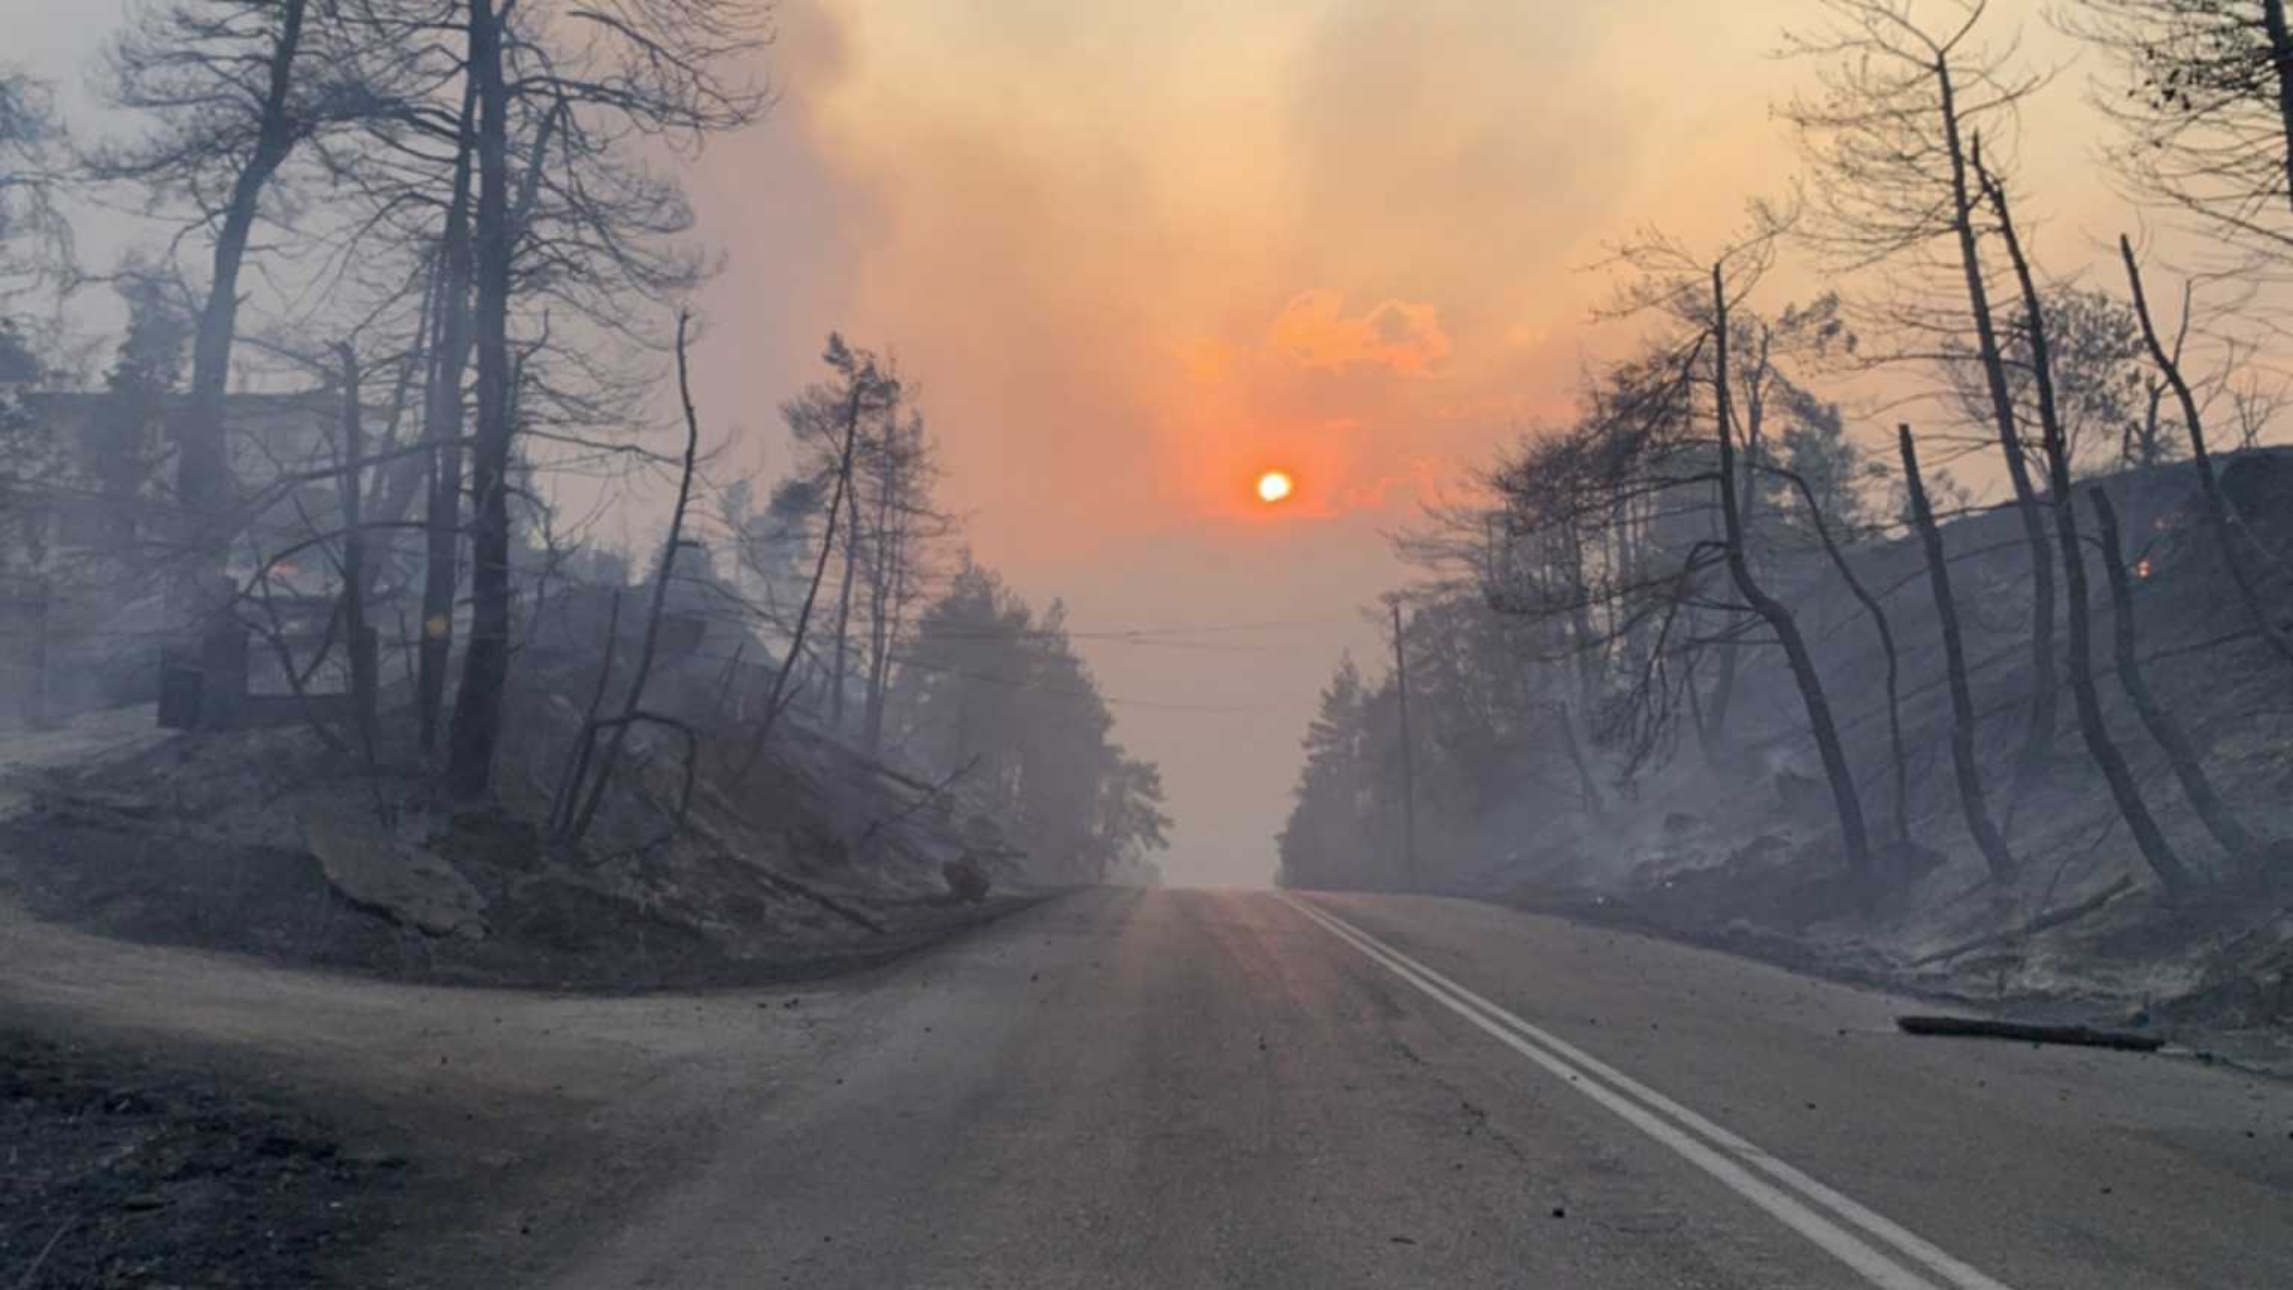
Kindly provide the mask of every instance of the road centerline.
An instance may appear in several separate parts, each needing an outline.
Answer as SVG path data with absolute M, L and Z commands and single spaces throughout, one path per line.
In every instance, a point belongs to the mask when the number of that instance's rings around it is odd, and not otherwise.
M 2010 1290 L 2007 1286 L 1725 1128 L 1586 1053 L 1329 912 L 1284 894 L 1279 899 L 1342 941 L 1710 1175 L 1790 1229 L 1886 1290 L 1935 1290 L 1933 1282 L 1812 1208 L 1810 1203 L 1885 1243 L 1960 1290 Z

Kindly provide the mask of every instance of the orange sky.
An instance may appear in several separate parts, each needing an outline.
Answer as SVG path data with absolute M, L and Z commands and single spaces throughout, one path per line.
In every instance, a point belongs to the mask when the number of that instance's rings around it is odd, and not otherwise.
M 895 346 L 928 385 L 989 549 L 1061 533 L 1061 546 L 1130 540 L 1184 521 L 1234 521 L 1262 460 L 1294 462 L 1304 486 L 1301 510 L 1329 514 L 1385 499 L 1419 460 L 1485 441 L 1489 427 L 1550 406 L 1579 359 L 1574 331 L 1590 284 L 1573 272 L 1673 189 L 1754 171 L 1765 97 L 1742 81 L 1691 101 L 1645 91 L 1621 16 L 1574 4 L 1078 4 L 1004 0 L 835 0 L 787 11 L 776 61 L 788 98 L 776 129 L 800 140 L 810 174 L 749 170 L 726 185 L 746 201 L 749 183 L 825 183 L 846 203 L 831 263 L 796 308 Z M 1752 61 L 1774 36 L 1734 32 L 1705 5 L 1680 4 L 1665 36 L 1682 56 L 1732 42 Z M 991 470 L 972 451 L 1018 454 L 1027 470 Z M 1691 150 L 1654 147 L 1667 134 L 1699 140 Z
M 1379 641 L 1355 610 L 1401 577 L 1381 537 L 1531 421 L 1566 410 L 1579 365 L 1615 341 L 1585 323 L 1611 283 L 1589 267 L 1642 224 L 1706 242 L 1737 224 L 1746 199 L 1782 190 L 1795 159 L 1769 108 L 1803 73 L 1772 58 L 1785 24 L 1813 16 L 1802 0 L 1651 0 L 1628 6 L 1545 0 L 1138 0 L 799 0 L 784 7 L 772 68 L 785 97 L 771 124 L 709 152 L 696 185 L 710 236 L 734 258 L 707 302 L 715 330 L 703 357 L 705 402 L 756 430 L 766 466 L 782 464 L 770 409 L 800 379 L 829 326 L 896 353 L 921 384 L 976 551 L 1038 600 L 1064 596 L 1080 629 L 1304 619 L 1309 625 L 1215 636 L 1219 650 L 1089 644 L 1095 670 L 1116 696 L 1245 711 L 1117 707 L 1123 739 L 1164 765 L 1180 824 L 1169 870 L 1182 880 L 1263 880 L 1317 688 L 1342 648 L 1374 655 Z M 2050 212 L 2093 205 L 2092 128 L 2072 83 L 2034 124 L 2075 142 L 2032 157 L 2030 176 Z M 1273 511 L 1254 503 L 1253 481 L 1271 465 L 1294 473 L 1299 495 Z M 2108 229 L 2050 228 L 2067 242 Z

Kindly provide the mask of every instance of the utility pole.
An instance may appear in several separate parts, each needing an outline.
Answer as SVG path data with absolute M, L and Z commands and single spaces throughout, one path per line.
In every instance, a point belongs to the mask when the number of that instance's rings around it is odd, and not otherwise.
M 1408 677 L 1403 639 L 1403 623 L 1400 603 L 1397 598 L 1392 604 L 1396 680 L 1399 705 L 1400 748 L 1402 760 L 1406 871 L 1410 889 L 1419 888 L 1413 745 L 1410 728 Z

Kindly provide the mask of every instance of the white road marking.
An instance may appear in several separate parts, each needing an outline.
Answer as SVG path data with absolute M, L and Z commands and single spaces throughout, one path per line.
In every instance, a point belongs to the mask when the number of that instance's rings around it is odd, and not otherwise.
M 1960 1290 L 2011 1290 L 2007 1286 L 1692 1110 L 1650 1088 L 1328 912 L 1284 894 L 1284 902 L 1449 1009 L 1684 1158 L 1885 1290 L 1938 1290 L 1933 1281 L 1801 1202 L 1811 1202 L 1887 1245 Z

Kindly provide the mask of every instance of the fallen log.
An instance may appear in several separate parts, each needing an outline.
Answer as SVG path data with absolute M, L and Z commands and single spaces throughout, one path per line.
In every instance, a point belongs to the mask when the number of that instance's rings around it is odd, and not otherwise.
M 2163 1047 L 2163 1039 L 2120 1031 L 2101 1030 L 2081 1025 L 2049 1025 L 1942 1015 L 1902 1015 L 1895 1020 L 1901 1030 L 1912 1035 L 1992 1038 L 2023 1041 L 2032 1043 L 2091 1047 L 2140 1052 L 2153 1052 Z

